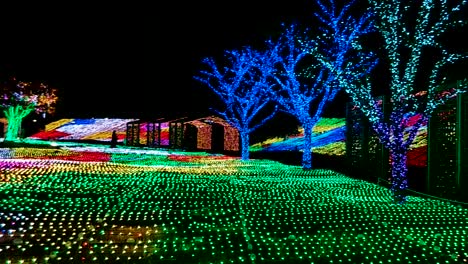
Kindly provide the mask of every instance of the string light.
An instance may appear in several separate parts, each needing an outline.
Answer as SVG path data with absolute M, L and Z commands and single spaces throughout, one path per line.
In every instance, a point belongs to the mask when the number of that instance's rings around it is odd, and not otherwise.
M 328 170 L 303 170 L 298 166 L 287 166 L 270 160 L 254 160 L 244 161 L 219 155 L 190 155 L 174 152 L 170 155 L 150 154 L 140 165 L 137 153 L 105 153 L 111 157 L 109 162 L 93 161 L 97 156 L 83 151 L 82 155 L 88 157 L 87 161 L 65 160 L 62 155 L 79 156 L 70 149 L 58 149 L 63 154 L 47 157 L 49 153 L 36 149 L 13 151 L 0 160 L 0 193 L 2 209 L 0 213 L 0 262 L 13 263 L 135 261 L 193 261 L 224 263 L 275 261 L 284 262 L 298 261 L 336 263 L 396 262 L 421 263 L 463 261 L 467 254 L 468 210 L 442 201 L 410 196 L 404 205 L 396 206 L 389 189 Z
M 40 82 L 30 82 L 20 81 L 13 77 L 0 84 L 0 108 L 2 109 L 8 124 L 4 140 L 11 141 L 17 140 L 21 127 L 22 120 L 31 113 L 35 112 L 39 114 L 55 113 L 55 105 L 58 98 L 56 94 L 58 90 Z
M 464 23 L 456 18 L 467 4 L 466 0 L 454 1 L 450 3 L 446 1 L 401 1 L 395 0 L 387 1 L 369 0 L 371 9 L 374 14 L 375 25 L 379 34 L 383 41 L 382 49 L 387 62 L 384 66 L 389 73 L 390 79 L 387 93 L 389 100 L 388 104 L 384 104 L 376 97 L 369 78 L 365 78 L 355 84 L 344 79 L 346 90 L 351 97 L 353 102 L 365 115 L 369 120 L 381 143 L 390 151 L 391 159 L 392 190 L 395 196 L 395 203 L 404 203 L 406 199 L 405 192 L 408 187 L 407 170 L 407 164 L 408 152 L 421 127 L 426 125 L 435 109 L 466 90 L 466 79 L 463 84 L 459 83 L 450 85 L 444 72 L 446 66 L 467 59 L 467 55 L 450 49 L 444 45 L 447 31 Z M 415 123 L 409 126 L 405 123 L 414 117 Z M 417 85 L 424 82 L 423 86 Z M 377 86 L 383 86 L 380 82 Z

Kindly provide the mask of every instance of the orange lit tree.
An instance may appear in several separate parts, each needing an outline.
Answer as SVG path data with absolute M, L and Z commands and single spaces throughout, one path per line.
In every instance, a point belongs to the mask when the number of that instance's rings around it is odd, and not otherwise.
M 52 114 L 55 110 L 55 105 L 57 101 L 56 89 L 52 88 L 41 82 L 30 82 L 20 81 L 15 78 L 11 78 L 0 84 L 0 106 L 8 123 L 4 141 L 12 141 L 18 139 L 21 128 L 22 120 L 27 116 L 34 111 L 39 114 Z

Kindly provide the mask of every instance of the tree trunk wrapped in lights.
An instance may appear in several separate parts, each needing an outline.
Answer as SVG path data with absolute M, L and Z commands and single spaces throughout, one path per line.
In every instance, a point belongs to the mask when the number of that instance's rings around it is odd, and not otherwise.
M 408 169 L 407 168 L 407 154 L 409 149 L 403 147 L 404 143 L 400 140 L 395 140 L 394 145 L 391 149 L 390 154 L 391 165 L 392 169 L 391 173 L 392 181 L 391 190 L 395 197 L 395 201 L 401 201 L 405 199 L 405 191 L 408 187 L 408 181 L 406 177 L 404 177 L 407 173 Z M 398 138 L 402 139 L 402 136 Z
M 4 111 L 4 113 L 8 123 L 7 131 L 5 135 L 5 140 L 14 140 L 20 135 L 21 129 L 22 120 L 27 116 L 33 111 L 34 111 L 35 105 L 33 104 L 29 104 L 31 105 L 23 106 L 19 105 L 7 107 Z
M 303 126 L 304 132 L 303 154 L 302 159 L 302 165 L 304 169 L 312 168 L 312 127 L 310 124 L 313 122 L 304 122 L 304 128 Z
M 17 81 L 15 77 L 10 79 L 2 83 L 0 87 L 0 105 L 6 118 L 8 123 L 7 130 L 4 141 L 14 141 L 20 136 L 22 120 L 27 116 L 34 111 L 37 113 L 53 113 L 55 110 L 55 104 L 57 100 L 56 90 L 42 83 Z
M 462 7 L 466 5 L 466 0 L 450 1 L 441 0 L 407 1 L 393 0 L 387 1 L 369 0 L 371 10 L 375 15 L 375 24 L 379 36 L 383 41 L 382 50 L 386 60 L 384 65 L 390 77 L 388 84 L 379 83 L 371 84 L 371 80 L 367 78 L 354 82 L 347 80 L 343 77 L 343 85 L 355 104 L 368 118 L 381 142 L 391 152 L 392 182 L 391 188 L 396 203 L 404 203 L 407 198 L 404 193 L 408 187 L 406 156 L 420 128 L 426 125 L 434 109 L 462 91 L 462 85 L 449 84 L 448 78 L 443 75 L 446 66 L 467 58 L 467 56 L 443 45 L 447 30 L 455 27 L 468 21 L 457 18 L 461 13 Z M 389 118 L 385 119 L 382 109 L 382 105 L 377 98 L 375 89 L 382 89 L 383 85 L 388 85 L 388 89 L 384 88 L 384 94 L 390 95 Z M 417 117 L 417 122 L 408 126 L 408 119 Z

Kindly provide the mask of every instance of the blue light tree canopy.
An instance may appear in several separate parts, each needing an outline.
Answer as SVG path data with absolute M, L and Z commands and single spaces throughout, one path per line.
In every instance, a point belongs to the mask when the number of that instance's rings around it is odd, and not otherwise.
M 217 62 L 212 58 L 206 58 L 202 60 L 207 69 L 202 71 L 194 78 L 208 86 L 219 98 L 224 104 L 223 109 L 212 109 L 219 115 L 239 130 L 241 137 L 241 155 L 243 160 L 249 159 L 249 134 L 273 117 L 276 111 L 275 107 L 267 107 L 272 104 L 269 96 L 270 84 L 268 79 L 272 70 L 271 56 L 269 51 L 263 52 L 258 51 L 248 46 L 241 49 L 228 51 L 225 52 L 224 62 Z M 263 116 L 261 115 L 263 110 L 272 110 Z M 257 117 L 262 116 L 261 120 Z
M 273 96 L 281 109 L 295 117 L 304 129 L 303 161 L 302 163 L 304 170 L 312 167 L 311 144 L 313 128 L 320 118 L 327 104 L 333 101 L 342 87 L 339 79 L 358 79 L 367 75 L 375 66 L 377 61 L 373 53 L 363 51 L 359 43 L 360 37 L 366 35 L 374 29 L 370 19 L 370 13 L 365 13 L 356 19 L 350 10 L 354 2 L 350 2 L 339 8 L 335 4 L 334 0 L 330 0 L 325 3 L 318 1 L 319 10 L 315 14 L 320 24 L 318 32 L 312 32 L 308 29 L 302 29 L 298 24 L 283 25 L 284 31 L 276 40 L 267 40 L 267 48 L 273 52 L 275 61 L 275 71 L 273 75 L 275 82 Z

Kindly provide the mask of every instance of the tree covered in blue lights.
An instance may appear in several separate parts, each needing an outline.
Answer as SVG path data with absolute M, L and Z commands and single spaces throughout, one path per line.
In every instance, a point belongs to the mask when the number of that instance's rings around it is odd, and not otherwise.
M 319 120 L 327 104 L 334 100 L 338 92 L 343 88 L 340 84 L 340 78 L 355 79 L 362 78 L 371 71 L 376 64 L 376 60 L 372 53 L 365 53 L 357 43 L 358 39 L 374 29 L 369 19 L 370 15 L 368 12 L 356 19 L 350 11 L 353 1 L 339 8 L 333 0 L 324 3 L 317 1 L 320 10 L 315 14 L 321 24 L 317 31 L 303 30 L 296 24 L 285 26 L 281 35 L 275 40 L 267 40 L 268 49 L 274 54 L 275 70 L 273 77 L 276 84 L 273 90 L 273 95 L 281 110 L 295 117 L 299 122 L 303 129 L 304 138 L 302 150 L 302 168 L 307 169 L 312 169 L 312 130 Z
M 369 77 L 356 82 L 344 79 L 346 90 L 352 99 L 355 106 L 361 110 L 367 117 L 381 142 L 390 151 L 391 173 L 391 190 L 397 203 L 404 203 L 407 198 L 405 193 L 408 187 L 407 172 L 407 154 L 420 128 L 427 123 L 433 112 L 437 107 L 462 91 L 455 85 L 450 86 L 444 73 L 445 67 L 467 57 L 466 55 L 449 48 L 444 44 L 445 33 L 465 22 L 461 12 L 467 1 L 425 0 L 418 1 L 408 0 L 403 1 L 399 0 L 369 0 L 371 10 L 374 14 L 374 19 L 378 35 L 384 44 L 379 48 L 383 51 L 385 66 L 390 79 L 388 84 L 373 82 Z M 385 94 L 390 98 L 387 106 L 383 103 L 380 98 L 376 96 L 375 88 L 380 89 L 385 85 L 389 85 Z M 414 125 L 408 126 L 408 117 L 418 118 Z M 388 108 L 383 112 L 384 104 Z
M 239 132 L 241 140 L 241 160 L 249 160 L 250 133 L 272 118 L 276 112 L 276 107 L 272 102 L 269 95 L 270 85 L 267 79 L 270 77 L 272 63 L 269 60 L 271 56 L 266 52 L 255 50 L 251 47 L 247 46 L 237 50 L 225 51 L 224 56 L 224 60 L 218 61 L 219 66 L 213 57 L 205 58 L 201 61 L 208 69 L 202 70 L 194 78 L 208 86 L 220 99 L 224 105 L 223 110 L 213 109 L 215 112 L 236 128 Z

